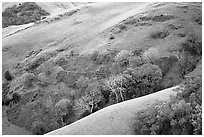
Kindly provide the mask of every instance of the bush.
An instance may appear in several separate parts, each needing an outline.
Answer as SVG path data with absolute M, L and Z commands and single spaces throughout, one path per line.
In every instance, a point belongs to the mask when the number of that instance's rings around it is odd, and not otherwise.
M 194 20 L 197 24 L 202 25 L 202 16 L 198 16 L 194 18 Z
M 72 110 L 73 112 L 72 108 L 72 104 L 70 100 L 65 98 L 63 99 L 61 99 L 57 104 L 56 102 L 55 108 L 60 114 L 61 115 L 65 115 L 70 114 L 68 115 L 72 114 Z
M 115 57 L 114 59 L 117 63 L 118 64 L 122 67 L 125 67 L 129 65 L 129 58 L 134 54 L 130 51 L 125 50 L 121 50 Z
M 34 87 L 34 83 L 37 82 L 37 77 L 33 74 L 31 73 L 27 73 L 25 76 L 23 84 L 24 86 L 24 88 L 28 89 Z
M 116 36 L 112 35 L 108 38 L 111 40 L 115 39 L 115 37 Z
M 189 53 L 194 56 L 202 56 L 202 41 L 199 40 L 198 37 L 192 34 L 188 36 L 187 35 L 187 40 L 183 43 L 181 45 L 184 51 L 188 52 Z
M 137 82 L 138 80 L 138 82 L 142 81 L 142 83 L 143 83 L 148 87 L 153 87 L 161 80 L 162 76 L 162 71 L 157 65 L 153 65 L 148 63 L 149 64 L 145 64 L 140 67 L 133 72 L 133 75 Z
M 31 131 L 36 135 L 42 135 L 46 133 L 48 129 L 47 128 L 44 123 L 39 121 L 35 121 L 32 125 L 31 127 Z
M 8 70 L 6 71 L 4 76 L 7 81 L 11 81 L 13 78 Z
M 76 87 L 77 85 L 78 89 L 83 90 L 85 91 L 88 86 L 89 82 L 90 84 L 90 79 L 89 78 L 84 76 L 80 76 L 78 80 L 76 82 Z
M 95 75 L 97 78 L 98 79 L 102 79 L 108 77 L 111 73 L 111 72 L 110 68 L 106 65 L 102 65 L 96 70 Z
M 85 92 L 84 101 L 85 99 L 86 103 L 90 106 L 90 112 L 92 113 L 98 110 L 100 106 L 97 105 L 103 100 L 103 96 L 100 89 L 100 85 L 96 82 L 91 84 L 89 84 Z
M 60 121 L 62 126 L 63 126 L 70 123 L 70 119 L 74 112 L 73 111 L 73 105 L 71 101 L 71 100 L 64 98 L 65 99 L 61 99 L 58 103 L 55 104 L 55 109 L 57 113 L 57 116 L 59 120 Z
M 21 99 L 21 95 L 20 94 L 15 92 L 14 94 L 13 92 L 12 101 L 14 104 L 18 103 Z
M 197 135 L 201 135 L 202 133 L 202 97 L 201 84 L 202 80 L 201 76 L 196 78 L 191 78 L 184 82 L 182 87 L 179 89 L 177 89 L 177 93 L 178 92 L 176 97 L 172 97 L 170 101 L 168 102 L 160 102 L 156 104 L 154 104 L 149 108 L 140 112 L 138 112 L 137 117 L 135 123 L 135 134 L 142 134 L 142 135 L 146 134 L 150 135 L 151 134 L 156 134 L 163 135 L 161 134 L 175 135 L 182 134 L 193 135 L 191 134 Z
M 98 51 L 94 51 L 91 55 L 90 59 L 95 62 L 100 58 L 100 53 Z
M 135 68 L 141 66 L 144 62 L 141 57 L 137 56 L 135 56 L 129 59 L 129 65 L 131 68 Z
M 159 38 L 162 39 L 166 37 L 170 34 L 167 30 L 163 30 L 165 31 L 153 32 L 154 33 L 150 34 L 150 38 L 157 39 Z
M 2 83 L 2 98 L 3 98 L 8 94 L 10 89 L 9 82 L 7 81 L 3 82 Z

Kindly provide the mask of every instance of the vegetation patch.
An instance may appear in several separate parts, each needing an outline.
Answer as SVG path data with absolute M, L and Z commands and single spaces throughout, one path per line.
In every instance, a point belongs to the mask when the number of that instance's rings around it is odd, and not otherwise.
M 40 7 L 34 2 L 26 2 L 19 5 L 15 5 L 12 7 L 5 9 L 2 13 L 2 27 L 4 28 L 13 25 L 19 25 L 26 24 L 31 22 L 35 22 L 42 19 L 41 18 L 42 16 L 46 16 L 50 14 L 44 10 Z
M 172 30 L 177 30 L 182 28 L 182 26 L 180 25 L 170 24 L 169 23 L 168 28 Z
M 202 25 L 202 16 L 197 16 L 199 17 L 195 17 L 193 18 L 196 23 L 200 25 Z
M 202 85 L 202 81 L 201 77 L 197 77 L 195 78 L 190 78 L 186 80 L 183 84 L 182 88 L 178 89 L 177 91 L 177 95 L 176 97 L 172 97 L 170 101 L 168 102 L 159 102 L 151 106 L 147 109 L 143 111 L 138 112 L 134 127 L 135 127 L 135 134 L 146 135 L 197 135 L 201 135 L 202 133 Z
M 150 19 L 153 21 L 158 22 L 163 22 L 173 19 L 175 19 L 175 16 L 173 15 L 166 14 L 162 14 L 160 15 L 156 15 Z
M 170 33 L 166 30 L 163 30 L 165 31 L 154 32 L 150 34 L 150 38 L 155 39 L 159 39 L 157 38 L 162 39 L 163 39 L 168 36 L 169 36 Z
M 183 43 L 181 45 L 184 51 L 189 53 L 194 56 L 201 56 L 202 54 L 202 41 L 199 40 L 197 36 L 190 34 L 192 35 L 188 35 L 186 41 Z

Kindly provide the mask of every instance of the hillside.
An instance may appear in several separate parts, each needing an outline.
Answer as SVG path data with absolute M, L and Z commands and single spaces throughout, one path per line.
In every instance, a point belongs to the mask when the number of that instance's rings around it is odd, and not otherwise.
M 172 87 L 174 88 L 165 89 L 165 90 L 142 97 L 130 100 L 116 104 L 110 106 L 96 112 L 88 116 L 69 125 L 51 132 L 47 134 L 50 135 L 134 135 L 134 130 L 132 127 L 134 123 L 135 115 L 138 112 L 146 108 L 152 104 L 159 100 L 169 100 L 170 96 L 171 95 L 175 95 L 175 92 L 172 90 L 178 88 L 176 87 Z
M 85 128 L 82 121 L 90 120 L 92 115 L 97 122 L 97 117 L 108 110 L 109 116 L 114 110 L 114 106 L 122 107 L 121 102 L 129 106 L 128 102 L 136 102 L 142 103 L 140 98 L 144 98 L 144 103 L 156 99 L 158 95 L 162 94 L 162 96 L 157 98 L 165 100 L 169 97 L 165 89 L 177 86 L 189 77 L 194 78 L 202 75 L 202 3 L 37 3 L 43 9 L 52 15 L 31 25 L 15 26 L 11 26 L 3 29 L 2 48 L 2 71 L 3 103 L 8 121 L 15 125 L 26 129 L 34 134 L 44 134 L 65 126 L 70 129 L 70 132 L 64 133 L 63 128 L 61 134 L 75 134 L 79 131 L 72 131 L 76 123 L 82 124 L 81 128 Z M 2 7 L 9 7 L 12 3 L 4 3 Z M 90 123 L 90 127 L 96 124 Z M 92 134 L 92 132 L 86 132 L 86 134 Z M 117 115 L 124 115 L 122 112 Z M 120 134 L 111 132 L 110 134 Z M 105 128 L 103 124 L 101 126 Z

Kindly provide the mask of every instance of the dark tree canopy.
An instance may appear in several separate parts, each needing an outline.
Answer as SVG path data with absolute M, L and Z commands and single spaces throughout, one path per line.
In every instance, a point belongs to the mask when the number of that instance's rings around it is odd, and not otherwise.
M 13 25 L 19 25 L 26 24 L 32 22 L 34 22 L 41 19 L 42 16 L 46 16 L 50 14 L 44 10 L 40 7 L 34 2 L 26 2 L 19 5 L 15 5 L 6 9 L 2 13 L 2 27 L 4 28 Z

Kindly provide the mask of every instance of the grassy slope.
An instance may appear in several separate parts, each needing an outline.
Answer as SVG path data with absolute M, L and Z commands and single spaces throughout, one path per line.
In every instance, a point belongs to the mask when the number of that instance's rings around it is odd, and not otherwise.
M 130 4 L 132 3 L 121 4 L 117 3 L 109 4 L 96 4 L 96 6 L 89 6 L 88 8 L 84 7 L 81 11 L 73 16 L 64 19 L 50 24 L 49 25 L 45 24 L 41 24 L 28 29 L 17 34 L 3 39 L 3 48 L 6 47 L 10 49 L 6 52 L 7 53 L 3 52 L 3 60 L 5 60 L 3 64 L 7 64 L 9 62 L 9 66 L 23 59 L 28 51 L 38 48 L 44 48 L 50 43 L 57 41 L 65 41 L 64 46 L 71 44 L 76 43 L 82 47 L 86 46 L 85 44 L 91 41 L 101 31 L 105 29 L 104 26 L 108 21 L 112 22 L 113 19 L 117 19 L 121 14 L 141 5 L 143 5 L 142 3 L 138 3 Z M 75 22 L 83 22 L 80 24 L 74 25 Z
M 145 11 L 136 9 L 140 6 L 145 5 L 144 3 L 124 3 L 126 4 L 114 3 L 109 4 L 103 3 L 105 4 L 97 4 L 89 6 L 82 8 L 79 12 L 72 16 L 49 24 L 40 24 L 19 33 L 3 39 L 3 48 L 6 47 L 10 49 L 6 52 L 3 52 L 3 64 L 9 62 L 9 66 L 23 59 L 27 51 L 38 48 L 45 48 L 50 43 L 57 41 L 63 41 L 63 46 L 67 46 L 71 44 L 77 49 L 80 49 L 80 52 L 87 53 L 96 50 L 116 48 L 129 49 L 141 48 L 146 49 L 150 47 L 157 47 L 160 51 L 160 53 L 164 55 L 168 53 L 169 47 L 173 48 L 179 46 L 177 45 L 186 39 L 176 35 L 179 33 L 193 33 L 201 37 L 201 26 L 192 21 L 192 17 L 197 15 L 194 11 L 196 11 L 195 6 L 190 9 L 184 13 L 186 9 L 178 8 L 177 4 L 162 5 L 158 7 L 152 9 L 153 6 L 150 3 L 149 7 L 143 9 L 149 9 L 154 12 L 145 13 Z M 128 18 L 128 17 L 138 13 L 138 12 L 142 12 L 145 16 L 149 14 L 151 15 L 149 16 L 158 15 L 162 13 L 173 14 L 179 18 L 165 22 L 148 22 L 152 24 L 151 26 L 126 26 L 128 27 L 127 31 L 122 32 L 124 33 L 114 34 L 116 35 L 114 40 L 109 40 L 110 34 L 110 29 L 111 27 L 124 19 Z M 149 39 L 149 35 L 151 32 L 158 31 L 166 29 L 168 24 L 182 25 L 182 28 L 175 31 L 170 30 L 171 34 L 167 38 L 163 39 L 154 39 L 156 40 Z M 109 43 L 112 43 L 110 48 Z

